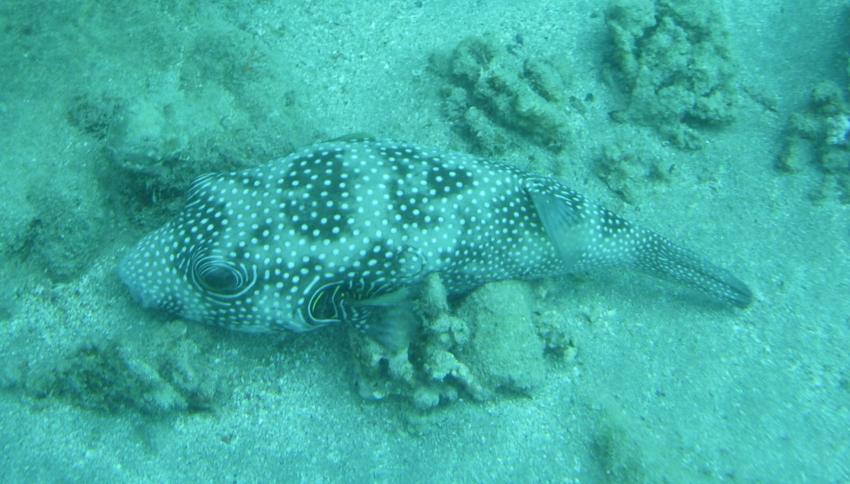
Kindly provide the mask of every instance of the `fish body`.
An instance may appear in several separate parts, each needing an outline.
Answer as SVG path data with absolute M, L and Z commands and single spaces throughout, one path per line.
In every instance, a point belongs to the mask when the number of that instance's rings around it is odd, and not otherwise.
M 606 266 L 630 267 L 689 285 L 718 300 L 739 307 L 746 307 L 753 297 L 746 285 L 724 270 L 649 230 L 639 228 L 548 177 L 528 173 L 501 162 L 404 143 L 361 139 L 329 142 L 311 146 L 256 168 L 201 176 L 190 185 L 184 209 L 168 224 L 145 237 L 119 264 L 118 274 L 138 302 L 193 320 L 244 331 L 307 330 L 345 321 L 368 331 L 379 323 L 374 313 L 403 291 L 423 282 L 427 275 L 438 272 L 449 294 L 462 293 L 491 281 L 551 276 Z

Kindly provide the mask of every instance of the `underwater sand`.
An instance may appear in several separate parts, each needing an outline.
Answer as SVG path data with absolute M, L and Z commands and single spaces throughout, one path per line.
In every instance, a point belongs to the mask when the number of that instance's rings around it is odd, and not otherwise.
M 654 128 L 610 116 L 627 102 L 621 86 L 607 77 L 611 44 L 604 1 L 456 2 L 445 1 L 319 2 L 78 2 L 12 0 L 0 6 L 0 262 L 0 479 L 4 482 L 708 482 L 850 482 L 850 209 L 837 186 L 850 169 L 827 175 L 816 162 L 797 163 L 792 174 L 775 168 L 788 134 L 789 115 L 806 111 L 812 89 L 825 80 L 836 84 L 847 98 L 850 15 L 847 4 L 839 0 L 804 2 L 720 1 L 741 100 L 734 122 L 699 131 L 699 150 L 677 148 Z M 607 272 L 532 284 L 539 306 L 562 316 L 561 328 L 575 345 L 575 357 L 546 361 L 545 374 L 530 392 L 503 392 L 483 402 L 461 392 L 458 399 L 423 412 L 401 396 L 369 401 L 359 396 L 352 344 L 342 327 L 282 339 L 236 334 L 144 311 L 133 302 L 114 274 L 115 264 L 134 242 L 177 212 L 188 179 L 207 170 L 248 167 L 309 143 L 357 132 L 464 151 L 480 151 L 444 113 L 445 80 L 429 68 L 429 56 L 452 51 L 464 38 L 487 35 L 519 56 L 565 59 L 575 109 L 570 143 L 557 152 L 514 132 L 499 156 L 522 167 L 558 173 L 571 188 L 704 254 L 752 285 L 757 301 L 743 312 L 716 306 L 685 290 L 638 274 Z M 594 170 L 602 152 L 614 145 L 664 166 L 670 176 L 662 183 L 638 176 L 627 181 L 631 196 L 622 197 Z M 847 159 L 847 140 L 834 149 Z

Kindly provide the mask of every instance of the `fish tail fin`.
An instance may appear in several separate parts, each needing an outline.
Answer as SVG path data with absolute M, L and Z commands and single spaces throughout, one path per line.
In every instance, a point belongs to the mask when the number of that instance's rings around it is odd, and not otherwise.
M 673 280 L 696 289 L 715 299 L 737 307 L 747 307 L 752 301 L 753 295 L 748 286 L 726 270 L 712 264 L 688 249 L 679 246 L 652 231 L 639 228 L 608 210 L 590 202 L 580 195 L 554 181 L 537 179 L 531 187 L 529 193 L 551 242 L 565 265 L 567 271 L 585 270 L 605 266 L 631 267 L 660 278 Z
M 747 285 L 728 271 L 706 260 L 687 248 L 682 247 L 655 233 L 647 230 L 638 230 L 640 243 L 635 252 L 634 264 L 636 268 L 660 278 L 673 280 L 702 291 L 713 298 L 739 308 L 744 308 L 750 305 L 754 296 Z

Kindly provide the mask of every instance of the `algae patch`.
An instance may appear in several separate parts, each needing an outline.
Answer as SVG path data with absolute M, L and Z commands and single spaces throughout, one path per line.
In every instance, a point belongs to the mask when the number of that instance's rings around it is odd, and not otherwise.
M 605 146 L 593 166 L 593 170 L 596 175 L 610 190 L 627 203 L 634 203 L 641 199 L 643 194 L 652 189 L 658 184 L 665 184 L 670 182 L 676 165 L 654 154 L 633 140 L 627 143 L 623 142 L 616 142 Z
M 816 202 L 826 199 L 832 192 L 836 193 L 842 204 L 850 204 L 850 98 L 850 84 L 846 90 L 833 81 L 824 81 L 819 83 L 812 89 L 807 106 L 802 110 L 791 115 L 788 121 L 782 150 L 777 160 L 776 168 L 787 173 L 797 172 L 805 166 L 815 167 L 821 175 L 821 180 L 811 193 L 811 199 Z M 847 73 L 850 77 L 850 56 L 847 56 L 848 64 Z
M 777 168 L 781 171 L 790 173 L 800 170 L 802 166 L 815 166 L 822 176 L 821 181 L 811 194 L 812 201 L 820 201 L 828 197 L 830 192 L 835 191 L 843 204 L 850 204 L 850 105 L 846 92 L 833 82 L 825 81 L 817 85 L 812 91 L 808 105 L 804 111 L 792 115 L 789 119 L 782 151 L 777 160 Z
M 358 376 L 357 387 L 362 398 L 377 400 L 393 397 L 403 398 L 420 409 L 428 409 L 466 397 L 478 401 L 483 401 L 519 395 L 531 395 L 542 385 L 553 362 L 570 358 L 574 354 L 571 341 L 562 328 L 553 328 L 558 319 L 538 317 L 531 292 L 526 284 L 519 282 L 503 282 L 487 284 L 472 293 L 452 308 L 447 300 L 445 290 L 437 275 L 431 275 L 416 303 L 421 323 L 419 334 L 410 346 L 396 352 L 390 351 L 352 329 L 350 335 Z
M 23 201 L 31 213 L 26 213 L 11 231 L 3 234 L 5 247 L 0 248 L 4 256 L 12 260 L 14 265 L 26 267 L 26 271 L 20 271 L 32 275 L 43 275 L 54 282 L 67 282 L 81 275 L 102 250 L 110 235 L 103 227 L 108 221 L 108 211 L 103 205 L 98 192 L 91 189 L 86 170 L 80 170 L 70 174 L 45 173 L 34 170 L 23 189 L 25 196 Z
M 444 111 L 449 121 L 478 149 L 490 154 L 503 153 L 524 138 L 549 149 L 560 152 L 573 138 L 574 111 L 569 104 L 569 70 L 561 58 L 542 59 L 526 55 L 520 48 L 512 49 L 500 45 L 490 36 L 470 37 L 460 42 L 451 52 L 434 54 L 431 58 L 431 67 L 445 82 L 441 90 Z
M 735 120 L 739 96 L 738 87 L 734 79 L 734 64 L 729 48 L 727 28 L 718 8 L 714 3 L 701 0 L 614 0 L 607 12 L 606 20 L 612 43 L 611 59 L 615 69 L 611 81 L 621 85 L 627 97 L 627 107 L 611 114 L 615 121 L 630 122 L 651 127 L 677 147 L 687 149 L 698 149 L 702 143 L 702 131 L 707 128 L 726 126 Z
M 200 347 L 185 336 L 186 328 L 180 324 L 162 330 L 169 333 L 155 340 L 160 341 L 155 348 L 127 340 L 85 343 L 61 358 L 53 368 L 30 375 L 26 380 L 25 387 L 32 395 L 40 398 L 57 397 L 81 408 L 111 413 L 132 411 L 147 415 L 161 415 L 212 410 L 217 394 L 216 378 L 202 368 Z
M 210 172 L 240 169 L 271 159 L 311 140 L 315 135 L 304 121 L 297 91 L 301 86 L 285 56 L 280 56 L 258 38 L 227 22 L 214 21 L 198 29 L 185 29 L 179 17 L 163 19 L 152 43 L 160 40 L 168 44 L 168 49 L 154 50 L 146 60 L 149 64 L 143 90 L 129 92 L 120 85 L 95 88 L 81 87 L 67 100 L 65 117 L 70 125 L 94 140 L 107 160 L 100 174 L 104 188 L 137 204 L 158 205 L 159 200 L 179 198 L 192 178 Z
M 106 237 L 103 227 L 106 222 L 105 210 L 97 204 L 98 200 L 87 194 L 81 194 L 67 186 L 59 187 L 60 183 L 53 180 L 47 180 L 42 184 L 30 188 L 27 198 L 36 211 L 36 216 L 31 219 L 25 228 L 12 243 L 10 251 L 24 261 L 31 264 L 54 282 L 67 282 L 83 273 L 101 249 Z

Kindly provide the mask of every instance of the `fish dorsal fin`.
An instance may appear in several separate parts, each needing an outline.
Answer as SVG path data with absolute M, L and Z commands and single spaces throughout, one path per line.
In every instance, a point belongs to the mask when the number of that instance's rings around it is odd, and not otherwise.
M 563 261 L 567 270 L 575 267 L 588 246 L 589 231 L 586 225 L 586 211 L 588 202 L 580 195 L 565 187 L 553 179 L 545 178 L 538 178 L 534 183 L 527 187 L 527 191 L 537 211 L 539 217 L 552 244 Z

